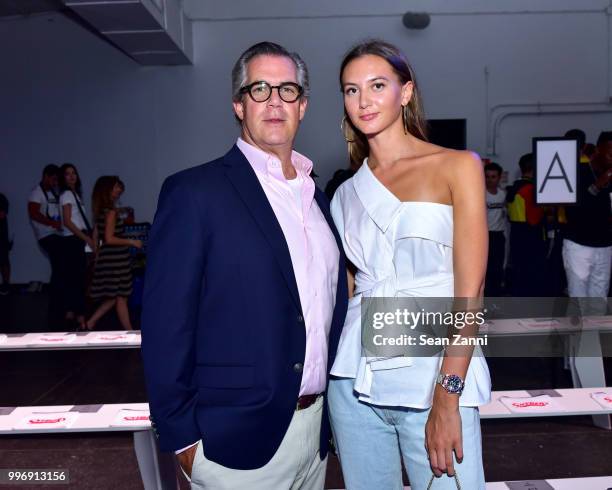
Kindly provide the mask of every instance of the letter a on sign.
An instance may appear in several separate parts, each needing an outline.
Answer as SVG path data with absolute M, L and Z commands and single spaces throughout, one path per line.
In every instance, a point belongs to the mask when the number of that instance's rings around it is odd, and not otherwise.
M 541 193 L 544 189 L 548 180 L 552 180 L 561 179 L 566 183 L 568 191 L 571 193 L 573 190 L 559 156 L 558 152 L 555 152 L 555 154 L 544 179 L 538 192 Z M 561 175 L 550 175 L 556 162 L 561 171 Z
M 536 204 L 541 205 L 552 205 L 575 204 L 577 200 L 578 154 L 578 145 L 576 140 L 561 138 L 533 138 L 533 154 L 535 158 L 535 170 Z

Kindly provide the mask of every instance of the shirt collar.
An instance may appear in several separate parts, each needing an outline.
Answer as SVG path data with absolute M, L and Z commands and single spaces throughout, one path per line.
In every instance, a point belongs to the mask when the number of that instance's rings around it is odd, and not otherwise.
M 271 173 L 272 169 L 281 169 L 281 163 L 278 158 L 248 143 L 239 137 L 237 140 L 236 145 L 245 156 L 254 170 L 265 175 Z M 303 155 L 293 150 L 291 156 L 292 163 L 298 173 L 303 177 L 309 176 L 313 167 L 312 161 Z
M 388 190 L 372 172 L 368 165 L 367 157 L 360 168 L 354 176 L 352 180 L 356 193 L 364 208 L 370 217 L 382 232 L 385 233 L 401 208 L 402 204 L 400 200 Z

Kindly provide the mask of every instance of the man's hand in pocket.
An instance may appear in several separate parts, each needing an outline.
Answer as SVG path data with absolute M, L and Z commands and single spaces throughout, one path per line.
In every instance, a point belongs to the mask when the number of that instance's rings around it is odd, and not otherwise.
M 180 465 L 185 473 L 191 478 L 194 460 L 199 443 L 194 445 L 177 454 L 176 456 Z

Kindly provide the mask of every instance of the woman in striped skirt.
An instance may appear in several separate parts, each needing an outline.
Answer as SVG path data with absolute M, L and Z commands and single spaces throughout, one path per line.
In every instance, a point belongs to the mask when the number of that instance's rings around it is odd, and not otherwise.
M 98 320 L 114 306 L 122 326 L 127 330 L 132 330 L 128 307 L 128 299 L 132 291 L 132 277 L 129 247 L 141 248 L 143 243 L 139 240 L 128 239 L 124 237 L 124 223 L 117 213 L 116 204 L 125 187 L 117 176 L 103 176 L 98 179 L 94 187 L 92 199 L 92 207 L 96 224 L 95 232 L 101 244 L 98 250 L 90 292 L 91 299 L 103 301 L 86 324 L 87 329 L 93 329 Z

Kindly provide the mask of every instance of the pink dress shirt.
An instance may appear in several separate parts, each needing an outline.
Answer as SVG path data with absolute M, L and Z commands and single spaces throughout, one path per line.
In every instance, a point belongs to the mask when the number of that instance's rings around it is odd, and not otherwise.
M 327 372 L 328 338 L 335 304 L 339 262 L 339 251 L 333 233 L 314 198 L 315 184 L 309 175 L 313 165 L 310 160 L 297 152 L 292 152 L 292 163 L 297 173 L 297 178 L 289 182 L 283 175 L 281 163 L 279 159 L 247 143 L 239 137 L 237 145 L 252 166 L 281 227 L 287 243 L 296 280 L 306 329 L 306 352 L 299 395 L 322 393 L 326 388 Z M 301 206 L 298 206 L 298 198 L 301 193 Z

